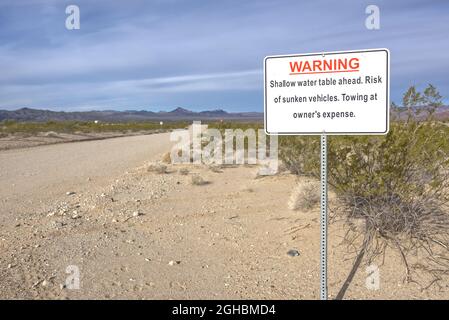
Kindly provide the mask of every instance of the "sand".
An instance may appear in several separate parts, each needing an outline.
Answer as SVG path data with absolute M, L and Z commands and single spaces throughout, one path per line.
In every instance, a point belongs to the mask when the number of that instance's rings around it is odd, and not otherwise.
M 292 211 L 288 206 L 291 190 L 305 180 L 289 173 L 255 179 L 257 167 L 245 165 L 224 167 L 219 170 L 202 165 L 167 165 L 167 173 L 148 172 L 148 166 L 162 159 L 163 152 L 170 150 L 169 134 L 157 134 L 0 151 L 0 298 L 7 299 L 306 299 L 319 299 L 319 207 L 304 211 Z M 449 291 L 447 279 L 423 291 L 417 283 L 405 283 L 402 262 L 395 252 L 388 251 L 383 265 L 379 263 L 379 287 L 376 291 L 366 285 L 367 276 L 365 264 L 359 269 L 346 294 L 345 299 L 449 299 Z M 329 227 L 329 298 L 335 298 L 354 261 L 355 252 L 341 243 L 346 227 L 336 220 Z M 79 288 L 67 287 L 65 282 L 73 270 L 79 270 Z M 192 175 L 200 175 L 208 184 L 192 185 Z M 287 255 L 288 250 L 298 250 L 299 256 Z

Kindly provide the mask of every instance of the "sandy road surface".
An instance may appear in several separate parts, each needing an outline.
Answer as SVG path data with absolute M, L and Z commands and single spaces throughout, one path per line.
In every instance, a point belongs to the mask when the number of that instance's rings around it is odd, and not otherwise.
M 0 221 L 2 221 L 17 208 L 18 204 L 25 202 L 45 201 L 61 194 L 71 191 L 76 191 L 85 184 L 88 179 L 92 179 L 98 185 L 126 171 L 154 158 L 163 152 L 170 150 L 169 132 L 160 134 L 124 137 L 93 141 L 68 143 L 4 151 L 0 152 L 0 202 L 2 206 Z

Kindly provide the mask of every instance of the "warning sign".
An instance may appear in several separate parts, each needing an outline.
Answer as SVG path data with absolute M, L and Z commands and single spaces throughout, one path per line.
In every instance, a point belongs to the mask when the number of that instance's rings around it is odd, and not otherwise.
M 286 135 L 305 134 L 315 135 L 324 133 L 332 135 L 359 134 L 387 134 L 389 127 L 389 49 L 371 49 L 356 51 L 317 53 L 295 55 L 267 56 L 264 61 L 265 95 L 265 130 L 267 134 L 282 134 Z

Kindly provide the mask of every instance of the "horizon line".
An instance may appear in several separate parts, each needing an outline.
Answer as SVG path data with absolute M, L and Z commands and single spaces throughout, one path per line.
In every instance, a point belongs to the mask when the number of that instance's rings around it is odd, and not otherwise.
M 225 109 L 220 108 L 216 109 L 212 109 L 192 110 L 182 107 L 176 107 L 172 109 L 168 110 L 162 110 L 138 109 L 126 109 L 122 110 L 112 109 L 93 109 L 85 110 L 81 109 L 77 110 L 76 109 L 72 110 L 66 110 L 50 109 L 43 107 L 21 107 L 14 109 L 4 109 L 0 107 L 0 111 L 6 111 L 10 112 L 17 111 L 25 109 L 34 110 L 56 112 L 104 112 L 108 111 L 117 112 L 145 112 L 160 113 L 164 113 L 173 112 L 179 109 L 194 113 L 207 112 L 215 112 L 222 111 L 228 113 L 263 113 L 263 108 L 259 111 L 243 110 L 233 111 L 229 111 Z

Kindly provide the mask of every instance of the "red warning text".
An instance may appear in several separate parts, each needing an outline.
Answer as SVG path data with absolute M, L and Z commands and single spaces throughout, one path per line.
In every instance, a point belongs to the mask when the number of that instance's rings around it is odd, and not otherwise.
M 319 73 L 326 73 L 349 72 L 354 72 L 359 71 L 360 63 L 358 58 L 354 57 L 349 59 L 348 58 L 340 59 L 342 58 L 328 59 L 305 60 L 289 62 L 290 68 L 290 75 L 310 74 Z

